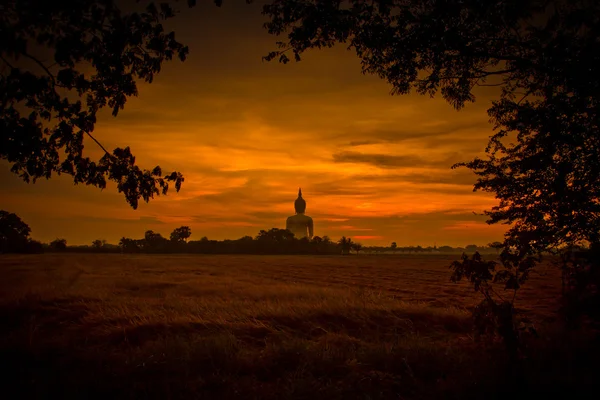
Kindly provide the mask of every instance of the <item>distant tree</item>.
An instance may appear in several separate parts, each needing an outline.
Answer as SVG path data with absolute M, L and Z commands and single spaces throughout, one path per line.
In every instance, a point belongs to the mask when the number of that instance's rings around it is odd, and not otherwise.
M 119 248 L 120 246 L 122 252 L 127 253 L 136 253 L 140 251 L 139 241 L 134 239 L 122 237 L 119 242 Z
M 396 242 L 392 242 L 390 247 L 392 251 L 393 252 L 395 253 L 397 249 L 397 247 L 398 247 Z
M 358 254 L 363 249 L 363 245 L 361 243 L 355 242 L 351 244 L 352 251 L 353 250 Z
M 155 252 L 159 250 L 165 249 L 169 241 L 163 237 L 160 233 L 156 233 L 151 230 L 145 231 L 144 239 L 144 243 L 143 247 L 151 252 Z
M 324 242 L 322 237 L 318 236 L 312 236 L 314 237 L 310 240 L 311 244 L 310 249 L 308 249 L 308 252 L 326 253 L 327 246 Z
M 268 230 L 260 230 L 256 238 L 256 251 L 263 253 L 287 253 L 296 249 L 295 243 L 297 240 L 292 232 L 286 229 L 273 228 Z
M 63 238 L 57 238 L 50 243 L 50 248 L 54 250 L 55 251 L 63 251 L 67 249 L 67 240 Z
M 237 245 L 235 251 L 236 252 L 244 252 L 249 253 L 254 252 L 255 248 L 254 238 L 250 236 L 246 235 L 237 240 Z
M 346 254 L 344 255 L 350 254 L 350 250 L 352 249 L 353 242 L 351 238 L 348 238 L 344 236 L 343 236 L 339 239 L 338 244 L 338 246 L 341 250 L 342 254 Z
M 441 246 L 437 249 L 441 252 L 452 252 L 454 249 L 450 246 Z
M 9 252 L 23 252 L 27 250 L 27 247 L 31 230 L 29 226 L 19 218 L 16 214 L 8 212 L 9 211 L 0 210 L 0 252 L 4 253 Z
M 180 226 L 182 227 L 177 228 L 171 233 L 170 237 L 171 241 L 176 242 L 187 242 L 187 240 L 191 235 L 191 229 L 187 226 Z
M 99 249 L 103 247 L 104 243 L 104 241 L 99 239 L 97 239 L 92 242 L 92 247 L 95 249 Z
M 29 239 L 27 245 L 27 253 L 36 254 L 44 253 L 44 245 L 40 242 L 35 240 Z
M 470 244 L 465 247 L 465 250 L 469 252 L 474 252 L 478 250 L 478 246 L 473 244 Z
M 302 254 L 306 254 L 314 252 L 314 246 L 312 242 L 312 240 L 305 236 L 299 239 L 298 240 L 296 252 Z
M 284 229 L 273 228 L 267 231 L 263 230 L 262 229 L 259 233 L 256 238 L 256 240 L 263 241 L 271 241 L 279 243 L 288 242 L 294 240 L 294 235 L 290 230 Z

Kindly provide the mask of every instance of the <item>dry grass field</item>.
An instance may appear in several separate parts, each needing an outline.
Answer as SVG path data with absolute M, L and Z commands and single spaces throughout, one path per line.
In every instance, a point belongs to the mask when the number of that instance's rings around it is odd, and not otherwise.
M 0 263 L 2 297 L 0 301 L 0 358 L 4 371 L 1 376 L 3 398 L 105 398 L 182 399 L 205 398 L 281 399 L 496 398 L 504 397 L 516 387 L 505 381 L 507 375 L 501 346 L 474 343 L 468 309 L 479 299 L 467 285 L 450 283 L 448 264 L 458 256 L 413 255 L 391 256 L 255 256 L 46 254 L 33 256 L 1 256 Z M 528 392 L 572 390 L 568 385 L 589 381 L 579 371 L 573 378 L 573 349 L 564 354 L 545 332 L 555 318 L 560 286 L 557 271 L 545 265 L 518 296 L 517 307 L 534 321 L 542 334 L 536 355 L 526 364 Z

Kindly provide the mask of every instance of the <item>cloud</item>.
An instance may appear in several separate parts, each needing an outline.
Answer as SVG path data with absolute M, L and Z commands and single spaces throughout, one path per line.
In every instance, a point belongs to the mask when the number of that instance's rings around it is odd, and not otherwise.
M 426 172 L 391 173 L 383 174 L 369 174 L 355 175 L 352 179 L 356 182 L 367 182 L 373 184 L 392 183 L 401 184 L 408 183 L 418 185 L 438 184 L 445 185 L 449 185 L 455 187 L 465 186 L 459 190 L 471 191 L 473 185 L 476 181 L 476 176 L 471 171 L 464 169 L 454 170 L 446 169 L 431 169 Z
M 333 161 L 336 163 L 360 163 L 367 164 L 381 168 L 392 169 L 414 167 L 420 168 L 427 167 L 444 167 L 448 168 L 454 163 L 457 158 L 457 154 L 447 155 L 444 159 L 438 160 L 432 159 L 412 154 L 402 155 L 378 154 L 374 154 L 348 151 L 344 151 L 333 154 Z
M 357 236 L 352 236 L 350 237 L 356 240 L 380 240 L 384 238 L 383 236 L 369 235 L 355 235 Z
M 455 134 L 463 136 L 465 132 L 482 131 L 489 131 L 490 127 L 488 121 L 477 119 L 476 120 L 456 121 L 451 122 L 442 120 L 435 124 L 427 123 L 423 120 L 416 124 L 412 130 L 406 130 L 384 124 L 382 126 L 373 128 L 365 128 L 359 131 L 355 131 L 353 136 L 361 135 L 370 139 L 363 139 L 357 138 L 347 144 L 352 147 L 364 146 L 376 144 L 396 144 L 408 141 L 412 141 L 416 140 L 420 141 L 427 140 L 429 144 L 442 143 L 456 140 Z
M 409 155 L 396 156 L 383 154 L 368 154 L 356 152 L 346 151 L 333 154 L 333 161 L 337 163 L 361 163 L 370 164 L 378 167 L 385 168 L 411 167 L 416 166 L 423 165 L 426 161 L 417 156 Z

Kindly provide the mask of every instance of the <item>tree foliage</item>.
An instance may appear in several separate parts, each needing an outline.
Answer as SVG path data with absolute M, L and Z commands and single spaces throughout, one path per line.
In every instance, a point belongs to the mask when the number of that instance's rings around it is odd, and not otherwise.
M 65 0 L 57 1 L 35 0 L 15 0 L 2 2 L 0 18 L 0 157 L 12 165 L 11 170 L 27 182 L 60 174 L 72 175 L 74 182 L 105 188 L 108 181 L 113 181 L 133 208 L 137 208 L 140 199 L 147 201 L 157 195 L 167 193 L 172 183 L 178 192 L 184 179 L 178 171 L 165 173 L 158 166 L 150 170 L 142 169 L 135 164 L 135 158 L 128 147 L 107 151 L 92 135 L 99 111 L 107 106 L 115 117 L 123 109 L 128 97 L 137 95 L 137 81 L 152 82 L 164 62 L 176 58 L 185 60 L 189 49 L 175 39 L 175 32 L 165 32 L 162 22 L 175 16 L 175 10 L 167 3 L 143 2 L 146 6 L 144 11 L 124 13 L 113 0 Z M 98 161 L 84 155 L 85 136 L 97 143 L 105 153 Z
M 50 243 L 50 248 L 55 251 L 65 251 L 67 248 L 67 240 L 63 238 L 57 238 Z
M 30 233 L 31 231 L 30 227 L 15 214 L 4 210 L 0 210 L 0 251 L 4 253 L 9 252 L 22 252 L 26 251 Z
M 355 242 L 351 244 L 352 251 L 353 249 L 358 255 L 363 248 L 363 245 L 361 243 Z
M 144 235 L 144 242 L 142 242 L 143 246 L 151 251 L 159 251 L 167 247 L 169 241 L 160 234 L 151 230 L 147 230 Z
M 563 248 L 558 253 L 559 259 L 558 263 L 562 273 L 562 313 L 568 328 L 579 328 L 586 317 L 596 328 L 600 327 L 600 243 L 592 243 L 589 248 L 575 245 Z
M 192 234 L 191 230 L 189 226 L 181 226 L 181 227 L 174 229 L 170 236 L 171 241 L 178 242 L 186 242 Z
M 457 282 L 466 279 L 471 283 L 474 289 L 482 294 L 483 299 L 474 309 L 473 314 L 475 330 L 477 337 L 484 335 L 497 336 L 501 337 L 511 356 L 516 358 L 521 343 L 519 339 L 523 332 L 536 334 L 534 328 L 525 324 L 517 319 L 515 311 L 515 304 L 516 294 L 522 283 L 526 281 L 532 268 L 535 264 L 535 259 L 531 257 L 523 257 L 519 254 L 513 254 L 505 250 L 501 256 L 502 269 L 495 269 L 499 264 L 495 261 L 487 261 L 476 251 L 470 259 L 465 253 L 461 256 L 461 261 L 455 261 L 449 266 L 453 270 L 450 281 Z
M 345 255 L 350 254 L 350 250 L 351 250 L 354 243 L 351 238 L 343 236 L 338 240 L 337 244 L 341 251 L 341 253 Z
M 193 253 L 216 254 L 340 254 L 337 247 L 326 235 L 322 238 L 317 236 L 310 240 L 306 238 L 296 239 L 291 231 L 283 229 L 274 228 L 267 230 L 261 230 L 256 237 L 245 236 L 236 240 L 210 240 L 204 236 L 200 240 L 184 242 L 163 239 L 160 234 L 152 231 L 147 231 L 145 237 L 141 239 L 121 238 L 119 245 L 121 251 L 125 253 Z
M 290 243 L 295 239 L 295 235 L 290 231 L 286 229 L 272 228 L 268 230 L 260 230 L 256 237 L 256 241 L 265 243 L 269 243 L 273 245 L 284 246 L 289 243 Z

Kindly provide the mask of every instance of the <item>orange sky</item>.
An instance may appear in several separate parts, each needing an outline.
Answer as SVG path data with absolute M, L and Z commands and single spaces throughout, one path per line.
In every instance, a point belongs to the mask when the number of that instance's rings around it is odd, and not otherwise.
M 7 162 L 0 161 L 1 209 L 17 213 L 32 227 L 32 237 L 46 242 L 62 236 L 71 244 L 88 244 L 99 237 L 115 244 L 121 236 L 140 238 L 148 228 L 167 236 L 175 226 L 190 225 L 195 240 L 207 235 L 211 239 L 236 238 L 273 227 L 284 227 L 286 217 L 292 214 L 298 187 L 302 187 L 308 214 L 315 219 L 315 235 L 352 236 L 364 244 L 433 245 L 483 244 L 501 239 L 505 226 L 487 226 L 479 213 L 497 203 L 491 195 L 471 192 L 475 176 L 467 170 L 449 170 L 454 162 L 467 161 L 482 152 L 492 131 L 486 111 L 492 98 L 491 93 L 477 92 L 477 102 L 458 112 L 440 98 L 432 99 L 420 95 L 390 96 L 388 84 L 375 77 L 361 75 L 359 59 L 343 47 L 306 53 L 302 62 L 285 65 L 260 60 L 274 46 L 275 38 L 263 31 L 259 5 L 246 5 L 241 1 L 228 1 L 219 9 L 207 2 L 176 17 L 167 28 L 176 30 L 178 39 L 191 47 L 188 61 L 167 63 L 152 85 L 139 84 L 139 97 L 131 99 L 116 119 L 106 112 L 100 117 L 94 135 L 108 148 L 130 146 L 140 166 L 151 168 L 158 164 L 166 171 L 176 169 L 186 176 L 182 192 L 162 196 L 133 211 L 112 185 L 101 193 L 96 187 L 74 186 L 67 176 L 28 185 L 10 173 Z M 99 150 L 89 141 L 85 151 L 100 156 Z

